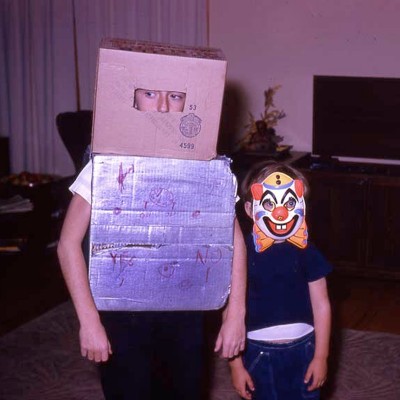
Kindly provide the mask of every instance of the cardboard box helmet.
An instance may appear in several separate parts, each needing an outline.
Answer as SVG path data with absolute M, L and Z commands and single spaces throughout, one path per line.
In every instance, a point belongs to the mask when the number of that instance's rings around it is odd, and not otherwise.
M 160 157 L 184 159 L 209 160 L 215 158 L 226 73 L 226 60 L 220 49 L 170 45 L 121 39 L 105 39 L 101 42 L 98 58 L 93 127 L 92 152 L 96 153 Z M 134 106 L 136 89 L 184 92 L 186 96 L 183 112 L 171 112 L 167 113 L 138 111 Z

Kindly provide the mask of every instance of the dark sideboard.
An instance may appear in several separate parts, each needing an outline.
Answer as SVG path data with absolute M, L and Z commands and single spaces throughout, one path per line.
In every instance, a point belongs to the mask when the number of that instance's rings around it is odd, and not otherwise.
M 299 169 L 309 181 L 310 191 L 307 201 L 307 221 L 310 238 L 332 263 L 337 271 L 351 275 L 377 278 L 400 279 L 400 236 L 399 232 L 400 222 L 400 165 L 365 164 L 345 162 L 316 160 L 308 153 L 292 152 L 290 156 L 282 161 L 290 164 Z M 233 160 L 233 168 L 240 181 L 251 166 L 259 162 L 260 158 L 247 158 L 242 156 L 240 160 Z M 238 216 L 248 228 L 248 222 L 239 209 Z
M 310 184 L 310 193 L 308 203 L 308 220 L 310 236 L 338 270 L 360 276 L 400 279 L 400 237 L 399 233 L 400 219 L 400 165 L 365 164 L 346 162 L 314 162 L 310 156 L 298 161 L 295 165 L 302 170 Z

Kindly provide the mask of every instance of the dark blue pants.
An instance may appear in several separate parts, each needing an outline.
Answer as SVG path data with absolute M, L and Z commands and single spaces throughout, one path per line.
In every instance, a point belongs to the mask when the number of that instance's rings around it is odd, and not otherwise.
M 202 386 L 203 320 L 203 312 L 177 312 L 101 312 L 100 314 L 113 350 L 113 353 L 108 362 L 100 364 L 101 379 L 104 393 L 107 400 L 145 400 L 156 399 L 193 400 L 202 398 L 201 390 Z
M 284 343 L 278 344 L 259 342 L 261 341 L 248 340 L 246 350 L 244 356 L 244 364 L 253 380 L 255 387 L 252 400 L 284 400 L 319 399 L 319 390 L 311 391 L 306 390 L 308 385 L 304 384 L 304 377 L 308 367 L 314 355 L 315 347 L 315 341 L 314 332 L 300 339 L 290 343 Z

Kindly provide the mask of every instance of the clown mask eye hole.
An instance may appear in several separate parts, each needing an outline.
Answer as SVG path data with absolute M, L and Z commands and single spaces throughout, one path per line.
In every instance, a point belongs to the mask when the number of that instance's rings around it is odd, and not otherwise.
M 297 203 L 295 199 L 291 197 L 292 198 L 290 198 L 286 201 L 284 205 L 285 207 L 288 211 L 292 211 L 296 206 Z
M 275 205 L 270 199 L 266 199 L 263 203 L 262 205 L 264 209 L 268 211 L 272 211 L 275 207 Z

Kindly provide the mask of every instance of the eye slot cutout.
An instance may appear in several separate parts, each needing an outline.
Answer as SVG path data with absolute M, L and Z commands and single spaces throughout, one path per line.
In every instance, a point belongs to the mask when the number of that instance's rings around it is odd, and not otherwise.
M 289 199 L 284 203 L 284 207 L 289 211 L 290 211 L 294 210 L 297 204 L 297 200 L 293 197 L 289 197 Z
M 139 88 L 134 91 L 134 97 L 133 106 L 136 110 L 144 112 L 159 112 L 163 113 L 170 112 L 183 112 L 186 100 L 186 93 L 178 91 L 167 91 Z
M 267 197 L 263 200 L 262 205 L 263 207 L 266 211 L 271 212 L 275 209 L 276 205 L 274 201 L 271 198 Z

